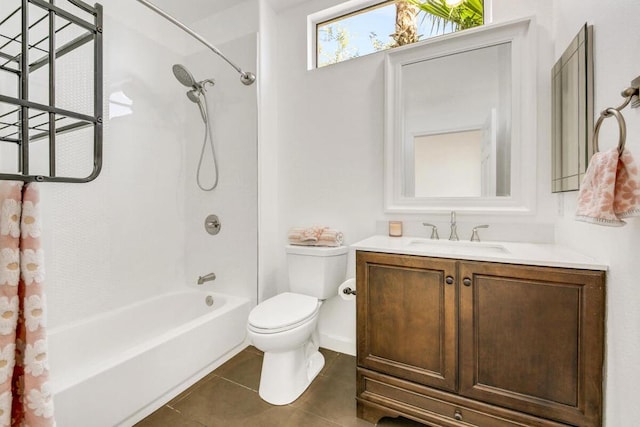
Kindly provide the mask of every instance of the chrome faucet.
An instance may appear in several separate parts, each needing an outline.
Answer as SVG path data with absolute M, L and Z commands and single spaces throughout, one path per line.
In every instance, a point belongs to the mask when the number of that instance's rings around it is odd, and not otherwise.
M 459 239 L 457 233 L 456 215 L 455 211 L 452 211 L 451 214 L 451 222 L 450 220 L 451 231 L 449 239 L 451 241 L 458 241 Z
M 433 224 L 428 223 L 424 222 L 426 223 L 423 223 L 423 226 L 428 227 L 432 227 L 431 235 L 430 238 L 436 240 L 440 239 L 439 238 L 438 232 L 437 230 L 437 226 Z
M 475 242 L 479 242 L 480 240 L 478 233 L 478 229 L 485 228 L 489 228 L 489 225 L 481 225 L 474 227 L 472 230 L 472 235 L 470 239 L 470 241 Z
M 197 282 L 198 285 L 201 285 L 205 283 L 205 282 L 212 281 L 216 279 L 216 277 L 215 273 L 210 273 L 203 276 L 199 276 Z

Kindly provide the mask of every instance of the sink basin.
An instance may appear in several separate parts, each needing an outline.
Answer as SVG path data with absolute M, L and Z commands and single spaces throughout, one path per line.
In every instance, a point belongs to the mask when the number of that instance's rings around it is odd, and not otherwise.
M 506 254 L 510 252 L 502 245 L 485 242 L 457 241 L 437 240 L 425 239 L 410 239 L 405 243 L 408 249 L 451 254 Z

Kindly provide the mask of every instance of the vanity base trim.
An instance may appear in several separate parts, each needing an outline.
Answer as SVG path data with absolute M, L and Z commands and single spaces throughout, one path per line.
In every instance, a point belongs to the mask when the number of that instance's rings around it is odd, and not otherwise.
M 517 412 L 465 398 L 449 393 L 420 385 L 358 367 L 357 372 L 358 391 L 357 396 L 357 411 L 358 417 L 375 424 L 381 417 L 386 416 L 394 417 L 401 416 L 436 427 L 478 426 L 487 427 L 566 427 L 567 425 Z

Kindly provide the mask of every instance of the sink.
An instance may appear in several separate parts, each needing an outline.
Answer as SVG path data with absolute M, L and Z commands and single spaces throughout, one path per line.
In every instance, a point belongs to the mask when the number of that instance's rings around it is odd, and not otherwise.
M 453 254 L 505 254 L 510 253 L 503 245 L 485 242 L 457 241 L 422 239 L 411 239 L 406 242 L 405 246 L 409 249 L 416 250 L 422 250 L 430 252 Z

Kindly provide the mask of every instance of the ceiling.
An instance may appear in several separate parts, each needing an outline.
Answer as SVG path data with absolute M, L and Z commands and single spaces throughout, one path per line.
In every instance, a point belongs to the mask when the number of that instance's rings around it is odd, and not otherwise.
M 191 24 L 205 17 L 215 14 L 238 3 L 234 0 L 149 0 L 154 4 L 168 13 L 180 21 L 187 24 Z
M 149 0 L 154 4 L 162 9 L 177 19 L 188 25 L 220 12 L 237 4 L 238 0 Z M 276 12 L 296 5 L 301 3 L 305 0 L 266 0 Z

